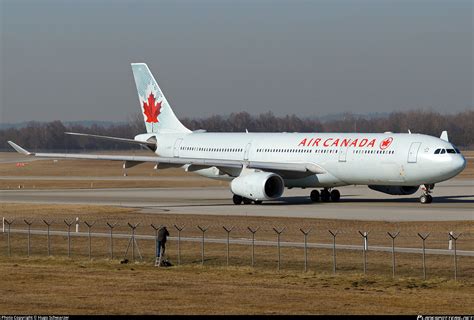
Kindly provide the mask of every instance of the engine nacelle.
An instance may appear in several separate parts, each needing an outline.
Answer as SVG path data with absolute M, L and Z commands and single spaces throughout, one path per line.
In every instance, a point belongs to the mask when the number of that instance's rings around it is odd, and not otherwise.
M 416 192 L 419 188 L 419 186 L 387 186 L 373 185 L 369 185 L 368 187 L 373 190 L 392 195 L 410 195 Z
M 253 172 L 233 179 L 231 183 L 231 190 L 234 194 L 253 200 L 270 200 L 279 198 L 283 194 L 284 188 L 284 182 L 281 176 L 273 173 L 263 172 Z

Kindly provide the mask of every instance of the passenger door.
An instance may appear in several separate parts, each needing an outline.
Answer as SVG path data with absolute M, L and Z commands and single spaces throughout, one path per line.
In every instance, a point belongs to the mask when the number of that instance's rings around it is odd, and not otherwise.
M 181 138 L 177 139 L 174 145 L 173 154 L 174 157 L 179 157 L 179 154 L 180 146 L 183 140 L 184 139 Z
M 421 142 L 413 142 L 410 147 L 408 155 L 408 163 L 416 163 L 417 161 L 417 157 L 419 149 L 421 145 Z

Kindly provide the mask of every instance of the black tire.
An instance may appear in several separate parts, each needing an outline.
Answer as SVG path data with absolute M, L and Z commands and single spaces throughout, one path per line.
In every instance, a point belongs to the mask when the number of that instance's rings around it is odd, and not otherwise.
M 242 197 L 238 195 L 234 195 L 233 198 L 233 202 L 235 205 L 239 205 L 241 204 L 243 199 Z
M 328 202 L 330 199 L 330 193 L 327 189 L 323 189 L 321 192 L 321 200 L 324 202 Z
M 333 202 L 338 202 L 340 199 L 340 192 L 337 190 L 332 190 L 330 194 L 330 197 Z
M 429 198 L 431 197 L 428 195 L 423 195 L 421 196 L 420 197 L 420 203 L 423 204 L 427 204 L 431 202 L 429 202 L 430 200 Z
M 320 200 L 320 194 L 318 190 L 312 190 L 310 194 L 310 198 L 312 202 L 319 202 Z
M 428 194 L 427 196 L 428 198 L 428 202 L 426 203 L 432 203 L 433 199 L 433 197 L 432 196 Z
M 247 205 L 252 203 L 252 200 L 247 198 L 243 198 L 243 202 L 246 206 Z
M 257 205 L 261 205 L 262 204 L 262 200 L 257 200 L 253 202 Z

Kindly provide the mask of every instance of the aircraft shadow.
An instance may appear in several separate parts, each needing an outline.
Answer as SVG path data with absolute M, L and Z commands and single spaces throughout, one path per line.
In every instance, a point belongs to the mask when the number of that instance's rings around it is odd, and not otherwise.
M 292 205 L 321 205 L 326 203 L 322 202 L 313 203 L 308 196 L 293 196 L 291 197 L 284 197 L 276 201 L 264 202 L 259 206 L 269 206 Z M 418 197 L 408 198 L 376 199 L 372 198 L 352 199 L 345 198 L 342 196 L 339 203 L 419 203 Z M 452 203 L 465 204 L 474 203 L 474 195 L 461 195 L 457 196 L 434 196 L 433 203 L 443 203 L 454 204 Z M 163 208 L 197 207 L 235 207 L 230 198 L 228 202 L 221 202 L 223 199 L 216 199 L 216 202 L 212 203 L 187 204 L 179 205 L 164 205 Z M 158 205 L 159 206 L 145 206 L 148 207 L 162 207 Z M 354 195 L 344 195 L 347 196 L 356 196 Z M 472 198 L 470 199 L 464 199 L 466 198 Z M 333 202 L 327 202 L 330 204 Z

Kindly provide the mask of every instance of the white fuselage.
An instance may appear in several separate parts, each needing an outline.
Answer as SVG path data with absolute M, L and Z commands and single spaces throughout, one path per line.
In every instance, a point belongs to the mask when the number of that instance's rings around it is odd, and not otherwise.
M 352 133 L 203 133 L 170 134 L 155 134 L 157 141 L 157 154 L 166 157 L 172 157 L 272 162 L 276 161 L 292 163 L 305 162 L 317 164 L 325 170 L 324 174 L 303 174 L 292 172 L 281 172 L 286 187 L 332 187 L 355 184 L 374 185 L 417 186 L 423 184 L 432 184 L 452 178 L 461 172 L 467 163 L 461 153 L 435 153 L 436 149 L 455 150 L 452 144 L 439 138 L 421 134 L 396 134 L 392 133 L 376 134 Z M 232 179 L 239 176 L 241 169 L 222 171 L 216 168 L 193 168 L 198 173 L 211 178 Z M 140 140 L 151 136 L 146 134 L 135 137 Z

